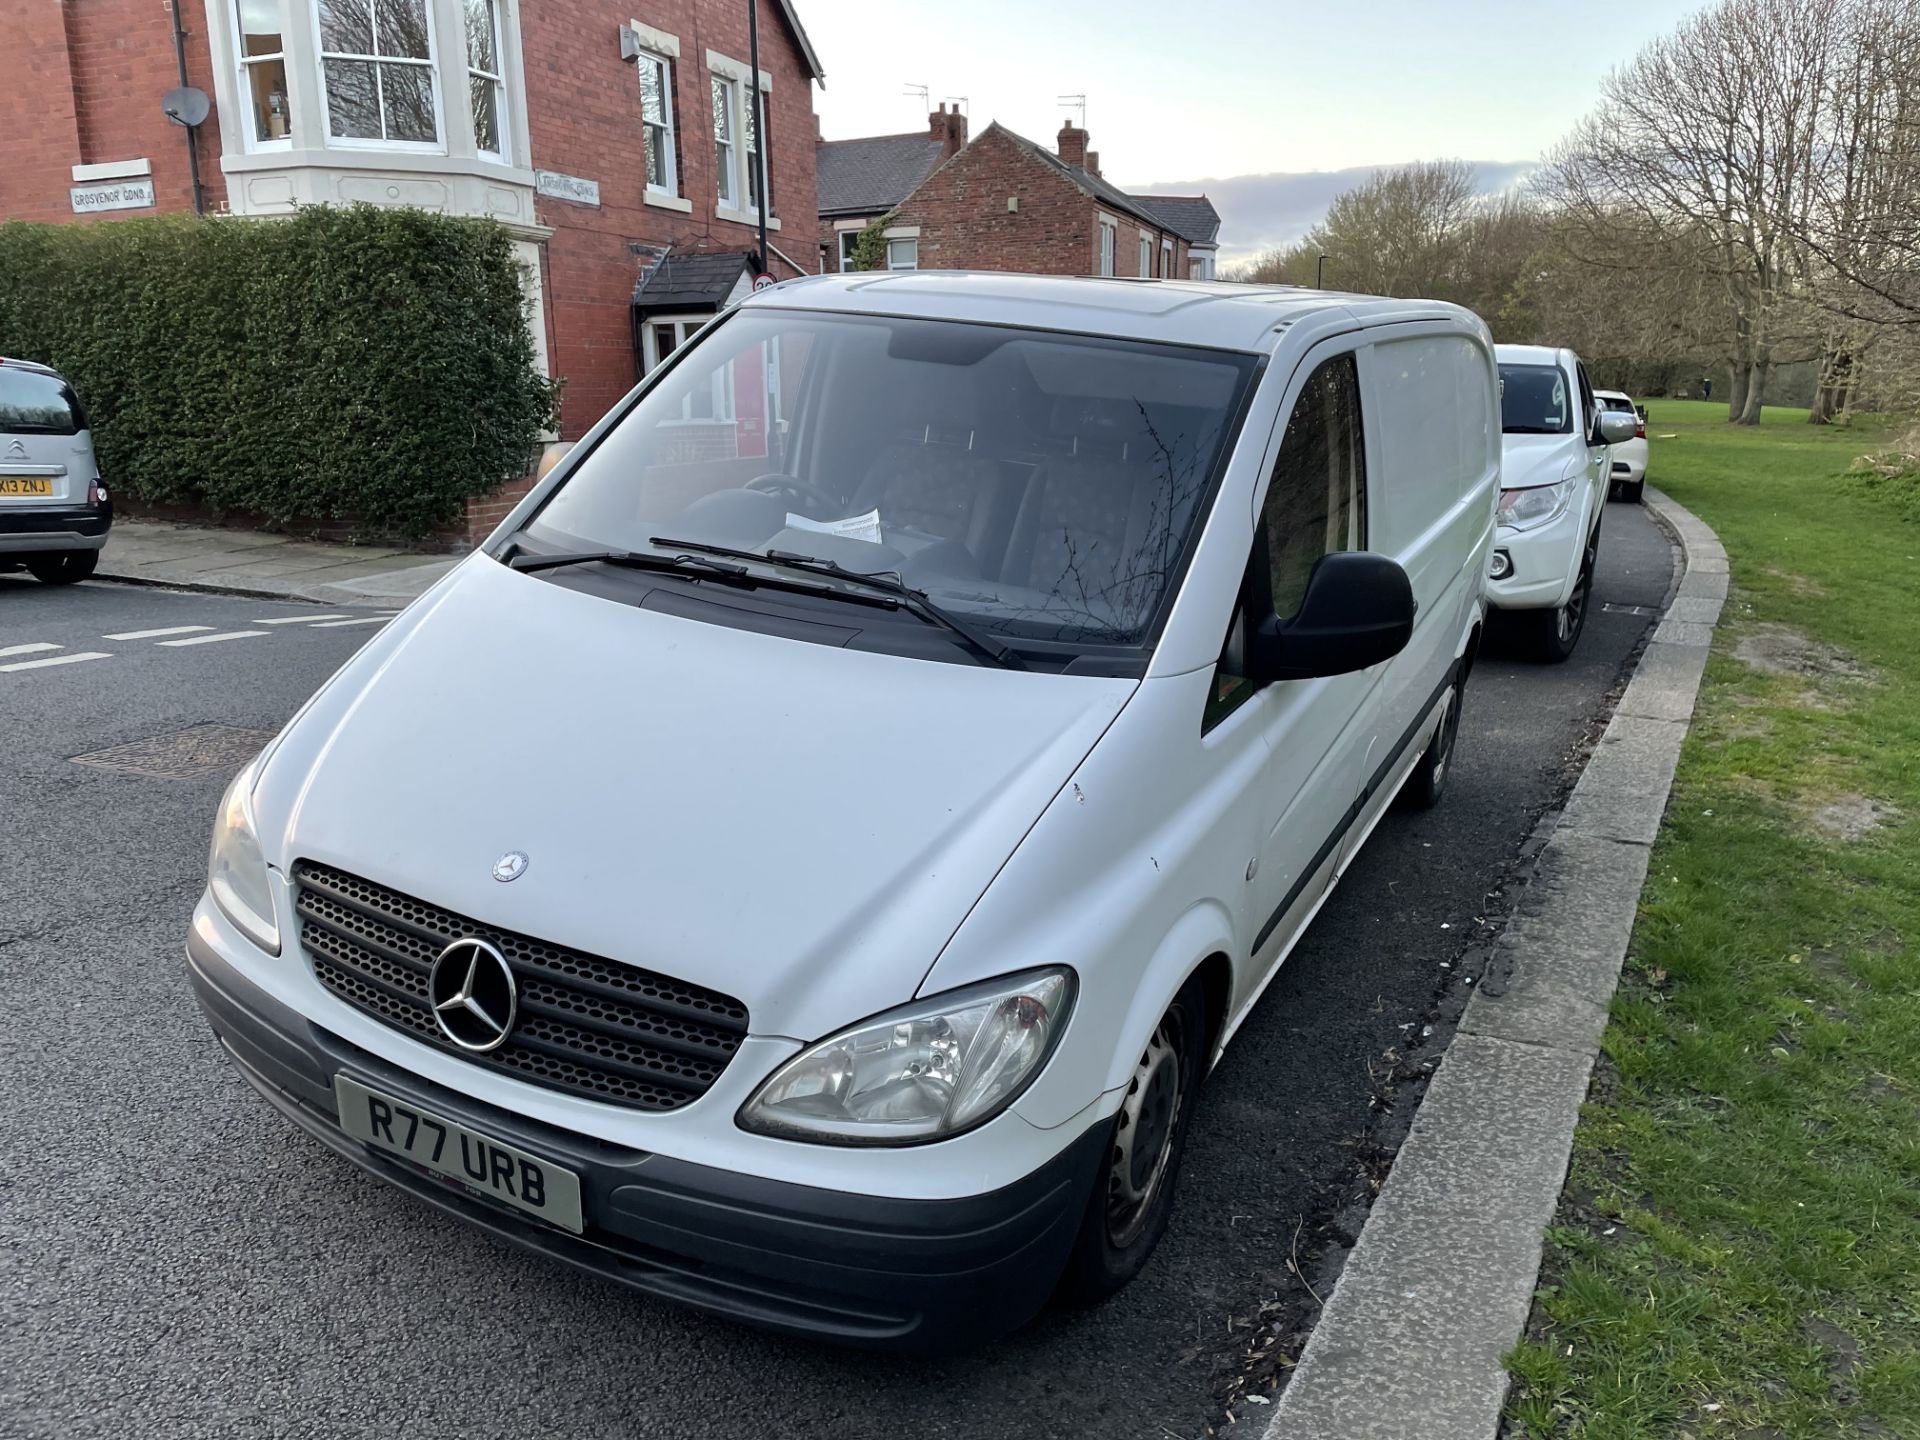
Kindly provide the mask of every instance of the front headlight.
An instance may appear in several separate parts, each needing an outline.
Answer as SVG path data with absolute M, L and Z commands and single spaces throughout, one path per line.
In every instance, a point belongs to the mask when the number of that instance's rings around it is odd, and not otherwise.
M 966 987 L 877 1016 L 814 1045 L 779 1067 L 741 1109 L 737 1121 L 744 1129 L 787 1138 L 848 1145 L 899 1145 L 949 1137 L 987 1121 L 1013 1103 L 1043 1066 L 1064 1027 L 1075 991 L 1072 971 L 1052 967 Z
M 265 951 L 278 955 L 280 947 L 269 872 L 256 838 L 249 798 L 256 772 L 257 760 L 241 771 L 224 794 L 216 820 L 210 852 L 208 880 L 209 889 L 223 913 Z
M 1522 531 L 1540 527 L 1552 522 L 1565 514 L 1577 492 L 1581 477 L 1576 476 L 1553 485 L 1501 490 L 1496 513 L 1497 524 Z

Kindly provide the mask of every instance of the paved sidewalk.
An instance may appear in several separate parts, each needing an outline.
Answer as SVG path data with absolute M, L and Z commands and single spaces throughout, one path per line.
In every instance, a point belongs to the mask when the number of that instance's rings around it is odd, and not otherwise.
M 1571 1141 L 1636 915 L 1641 888 L 1729 582 L 1726 554 L 1710 527 L 1654 489 L 1645 503 L 1680 542 L 1686 572 L 1537 863 L 1537 868 L 1414 1118 L 1411 1130 L 1266 1429 L 1264 1440 L 1494 1440 L 1510 1380 L 1502 1359 L 1519 1339 L 1533 1301 L 1545 1227 L 1552 1222 L 1565 1178 Z
M 405 604 L 433 584 L 463 558 L 378 547 L 309 541 L 263 532 L 196 527 L 144 520 L 117 520 L 95 571 L 98 578 L 222 593 L 311 601 L 332 606 Z

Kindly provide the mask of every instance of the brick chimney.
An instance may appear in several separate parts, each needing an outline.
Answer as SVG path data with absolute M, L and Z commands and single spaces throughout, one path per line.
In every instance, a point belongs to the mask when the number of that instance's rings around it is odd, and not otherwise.
M 1086 152 L 1084 166 L 1087 172 L 1096 177 L 1100 176 L 1099 158 L 1098 153 L 1090 150 Z
M 1084 129 L 1069 125 L 1063 125 L 1057 136 L 1057 153 L 1060 159 L 1068 165 L 1085 167 L 1087 159 L 1088 132 Z
M 952 156 L 965 147 L 968 141 L 968 119 L 956 106 L 951 112 L 943 102 L 939 109 L 929 114 L 929 134 L 932 139 L 941 142 L 943 158 Z

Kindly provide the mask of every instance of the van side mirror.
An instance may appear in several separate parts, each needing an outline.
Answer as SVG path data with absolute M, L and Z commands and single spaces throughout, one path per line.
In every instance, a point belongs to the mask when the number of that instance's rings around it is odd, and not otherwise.
M 1385 556 L 1359 551 L 1327 553 L 1314 564 L 1298 613 L 1286 621 L 1269 615 L 1255 626 L 1248 638 L 1247 675 L 1255 684 L 1353 673 L 1390 659 L 1404 648 L 1411 637 L 1416 609 L 1409 578 L 1401 566 Z
M 1612 410 L 1602 410 L 1596 428 L 1596 437 L 1599 443 L 1614 445 L 1636 438 L 1638 423 L 1634 415 Z

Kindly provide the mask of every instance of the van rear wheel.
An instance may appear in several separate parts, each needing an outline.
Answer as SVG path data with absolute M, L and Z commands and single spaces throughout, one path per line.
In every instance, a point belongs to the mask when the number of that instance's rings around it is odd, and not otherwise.
M 1118 1291 L 1143 1269 L 1166 1230 L 1171 1214 L 1175 1182 L 1188 1131 L 1192 1105 L 1202 1073 L 1207 1036 L 1204 995 L 1197 976 L 1188 980 L 1160 1021 L 1138 1061 L 1120 1111 L 1112 1123 L 1110 1141 L 1057 1292 L 1063 1304 L 1082 1306 L 1098 1303 Z
M 75 583 L 93 574 L 97 564 L 98 552 L 90 549 L 33 556 L 25 561 L 26 567 L 35 578 L 50 585 L 62 585 Z

